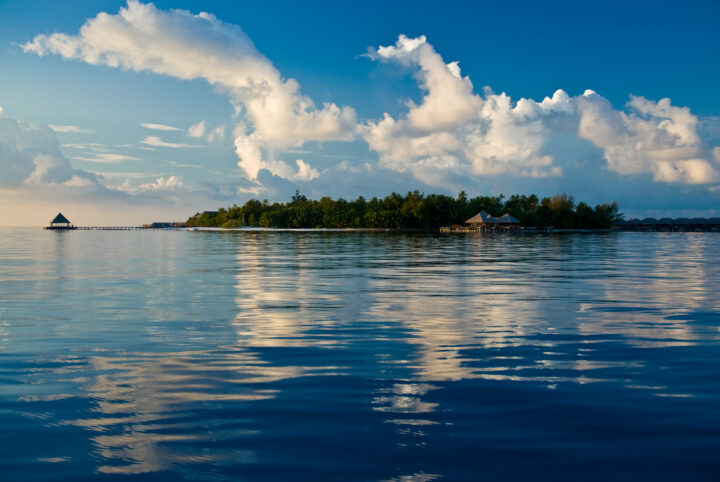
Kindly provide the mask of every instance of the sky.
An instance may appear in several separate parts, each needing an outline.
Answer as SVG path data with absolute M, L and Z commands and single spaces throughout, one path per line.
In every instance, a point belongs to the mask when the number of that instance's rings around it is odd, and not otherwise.
M 0 225 L 44 225 L 60 210 L 77 225 L 118 225 L 185 219 L 196 212 L 241 203 L 253 198 L 287 202 L 297 189 L 311 198 L 384 196 L 394 191 L 475 195 L 567 193 L 590 204 L 617 201 L 627 217 L 720 216 L 720 97 L 717 93 L 720 3 L 713 1 L 656 2 L 314 2 L 114 1 L 72 2 L 0 0 Z

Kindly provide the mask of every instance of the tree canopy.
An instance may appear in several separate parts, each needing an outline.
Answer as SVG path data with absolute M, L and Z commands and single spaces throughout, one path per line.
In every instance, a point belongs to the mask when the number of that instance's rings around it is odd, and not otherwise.
M 432 194 L 426 195 L 416 190 L 403 195 L 393 193 L 381 199 L 374 197 L 368 201 L 362 196 L 352 201 L 323 197 L 318 200 L 310 200 L 296 192 L 291 201 L 284 203 L 272 203 L 251 199 L 241 206 L 235 205 L 194 216 L 187 221 L 190 226 L 237 228 L 242 226 L 253 227 L 304 228 L 370 228 L 436 230 L 441 226 L 462 224 L 469 218 L 483 210 L 494 216 L 499 216 L 508 213 L 518 219 L 525 226 L 566 228 L 609 228 L 623 218 L 616 202 L 600 204 L 592 207 L 583 202 L 575 203 L 574 198 L 564 193 L 540 199 L 537 195 L 487 196 L 470 197 L 462 190 L 456 198 L 445 195 Z

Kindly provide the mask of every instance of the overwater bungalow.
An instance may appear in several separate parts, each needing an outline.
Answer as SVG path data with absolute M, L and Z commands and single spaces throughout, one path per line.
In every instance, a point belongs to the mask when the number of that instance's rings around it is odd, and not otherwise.
M 471 226 L 474 230 L 486 232 L 509 231 L 517 231 L 521 229 L 521 222 L 516 218 L 507 213 L 499 217 L 492 216 L 484 210 L 467 220 L 465 223 Z
M 639 219 L 635 218 L 619 222 L 616 227 L 619 229 L 629 231 L 640 231 L 655 232 L 659 231 L 674 232 L 720 232 L 720 218 L 676 218 L 674 219 L 665 217 L 660 219 L 651 218 Z
M 49 224 L 42 229 L 55 230 L 72 230 L 77 229 L 62 213 L 58 213 L 58 214 Z

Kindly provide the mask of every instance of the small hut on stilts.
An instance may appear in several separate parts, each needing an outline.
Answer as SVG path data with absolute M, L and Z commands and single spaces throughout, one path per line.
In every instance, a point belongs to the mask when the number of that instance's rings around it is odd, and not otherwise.
M 51 221 L 49 225 L 44 227 L 43 229 L 52 230 L 72 230 L 77 229 L 62 213 L 58 213 L 58 215 Z

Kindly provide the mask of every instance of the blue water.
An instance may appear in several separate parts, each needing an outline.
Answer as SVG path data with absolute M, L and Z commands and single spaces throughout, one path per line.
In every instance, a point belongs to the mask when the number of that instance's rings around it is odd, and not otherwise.
M 622 233 L 567 235 L 416 235 L 388 233 L 260 232 L 45 232 L 38 229 L 0 229 L 0 480 L 397 480 L 718 480 L 720 463 L 720 235 L 712 233 Z

